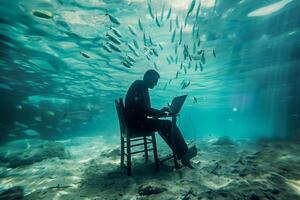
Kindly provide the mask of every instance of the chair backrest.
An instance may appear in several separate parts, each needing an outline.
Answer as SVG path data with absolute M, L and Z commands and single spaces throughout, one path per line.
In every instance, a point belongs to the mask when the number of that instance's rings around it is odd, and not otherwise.
M 130 134 L 126 119 L 125 110 L 123 101 L 122 97 L 121 99 L 120 97 L 118 101 L 116 98 L 115 103 L 115 104 L 118 116 L 120 129 L 120 132 L 123 137 L 129 137 L 129 132 Z
M 132 138 L 143 136 L 148 136 L 154 133 L 150 131 L 142 132 L 144 131 L 139 132 L 135 132 L 133 128 L 132 130 L 128 125 L 128 123 L 124 106 L 123 99 L 121 98 L 120 97 L 118 101 L 116 98 L 115 103 L 115 104 L 118 116 L 120 129 L 120 134 L 123 136 L 121 137 Z

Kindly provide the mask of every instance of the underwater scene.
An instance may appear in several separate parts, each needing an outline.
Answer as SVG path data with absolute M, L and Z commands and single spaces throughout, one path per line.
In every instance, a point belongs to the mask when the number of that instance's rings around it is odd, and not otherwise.
M 294 0 L 0 0 L 0 200 L 34 200 L 38 199 L 89 200 L 153 200 L 296 200 L 300 198 L 300 0 Z

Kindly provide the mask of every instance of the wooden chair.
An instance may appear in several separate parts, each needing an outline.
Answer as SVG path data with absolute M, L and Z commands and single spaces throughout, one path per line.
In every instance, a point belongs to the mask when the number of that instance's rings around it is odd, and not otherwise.
M 127 168 L 127 175 L 131 176 L 131 155 L 134 154 L 141 153 L 145 153 L 145 162 L 147 162 L 149 158 L 148 157 L 148 151 L 153 151 L 156 171 L 159 171 L 159 165 L 160 163 L 158 158 L 156 141 L 155 134 L 154 132 L 149 132 L 137 133 L 128 128 L 122 97 L 118 100 L 115 100 L 115 104 L 118 116 L 120 128 L 121 142 L 121 167 L 125 167 L 125 164 L 124 159 L 126 154 Z M 145 146 L 143 150 L 135 151 L 131 151 L 131 148 L 134 147 L 143 146 L 141 145 Z M 148 148 L 148 144 L 152 144 L 153 148 Z M 134 142 L 138 142 L 139 143 L 134 143 Z M 126 148 L 126 153 L 125 151 Z

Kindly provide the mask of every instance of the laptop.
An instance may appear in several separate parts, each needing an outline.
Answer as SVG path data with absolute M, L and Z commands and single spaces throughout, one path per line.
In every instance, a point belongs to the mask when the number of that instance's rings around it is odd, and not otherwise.
M 172 115 L 173 114 L 178 114 L 182 107 L 184 103 L 187 96 L 188 95 L 181 95 L 183 96 L 178 96 L 173 98 L 171 105 L 169 107 Z

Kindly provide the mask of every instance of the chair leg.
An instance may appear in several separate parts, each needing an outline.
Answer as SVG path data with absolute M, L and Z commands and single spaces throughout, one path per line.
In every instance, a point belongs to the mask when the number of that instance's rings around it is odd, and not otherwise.
M 124 138 L 125 137 L 121 136 L 121 160 L 120 164 L 121 168 L 125 166 L 124 159 Z
M 173 152 L 174 163 L 176 171 L 178 168 L 179 170 L 179 166 L 177 157 L 176 153 Z
M 155 134 L 153 133 L 151 137 L 152 137 L 153 151 L 155 163 L 155 167 L 156 171 L 159 171 L 159 161 L 157 152 L 157 148 Z
M 172 116 L 172 121 L 171 136 L 171 140 L 174 146 L 173 153 L 174 163 L 176 171 L 178 168 L 179 170 L 179 166 L 177 157 L 176 153 L 177 154 L 176 146 L 175 143 L 176 145 L 175 139 L 176 141 L 176 137 L 174 137 L 175 135 L 174 136 L 175 130 L 174 132 L 176 125 L 176 116 Z
M 143 137 L 144 142 L 145 156 L 145 161 L 146 163 L 149 159 L 148 158 L 148 148 L 147 143 L 146 136 Z
M 127 142 L 126 140 L 127 146 L 127 175 L 130 176 L 131 174 L 131 149 L 130 138 L 127 138 Z

